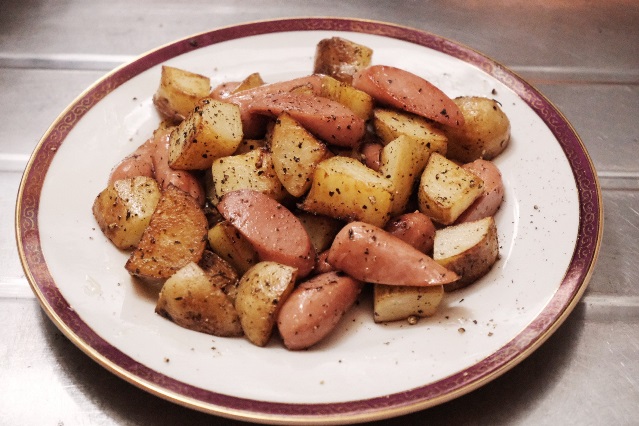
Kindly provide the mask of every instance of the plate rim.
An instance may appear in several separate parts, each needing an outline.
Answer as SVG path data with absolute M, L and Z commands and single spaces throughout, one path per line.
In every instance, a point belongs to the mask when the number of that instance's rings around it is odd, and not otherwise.
M 587 287 L 598 257 L 603 231 L 603 207 L 601 189 L 594 165 L 582 141 L 564 115 L 539 91 L 511 70 L 484 54 L 465 45 L 423 30 L 387 22 L 354 18 L 311 17 L 260 20 L 222 27 L 198 33 L 165 44 L 147 52 L 107 73 L 86 89 L 61 112 L 44 134 L 32 152 L 20 182 L 15 211 L 15 232 L 19 256 L 25 275 L 43 310 L 63 334 L 92 359 L 112 373 L 134 385 L 159 397 L 196 410 L 239 420 L 281 424 L 352 422 L 377 420 L 406 414 L 428 408 L 464 395 L 499 377 L 529 356 L 555 332 L 576 306 Z M 542 119 L 559 143 L 572 171 L 578 195 L 579 219 L 576 242 L 568 268 L 556 292 L 537 317 L 507 343 L 488 357 L 468 368 L 430 384 L 396 394 L 368 399 L 334 403 L 305 404 L 259 401 L 226 395 L 194 387 L 162 374 L 135 361 L 101 338 L 73 311 L 59 291 L 47 267 L 41 250 L 38 223 L 39 198 L 48 169 L 59 147 L 76 123 L 105 96 L 136 75 L 173 57 L 220 42 L 251 36 L 290 31 L 332 31 L 357 32 L 394 38 L 436 50 L 471 64 L 508 86 Z M 111 347 L 109 351 L 98 350 L 105 345 Z

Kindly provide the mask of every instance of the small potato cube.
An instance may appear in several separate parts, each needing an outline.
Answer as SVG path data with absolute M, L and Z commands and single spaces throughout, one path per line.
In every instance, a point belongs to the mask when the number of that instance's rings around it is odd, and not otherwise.
M 285 112 L 280 115 L 276 121 L 271 137 L 271 148 L 273 165 L 278 178 L 284 187 L 292 196 L 299 197 L 306 193 L 310 187 L 313 173 L 317 164 L 332 155 L 325 144 L 317 139 Z
M 212 203 L 216 205 L 225 193 L 241 189 L 251 189 L 265 194 L 279 201 L 285 198 L 287 194 L 275 171 L 271 153 L 265 149 L 256 149 L 243 154 L 223 157 L 214 161 L 211 168 L 212 185 L 208 194 Z
M 240 317 L 241 324 L 246 337 L 254 344 L 258 346 L 265 346 L 269 340 L 281 306 L 293 290 L 298 269 L 274 262 L 266 261 L 257 264 L 244 274 L 240 281 L 235 306 Z
M 208 226 L 207 219 L 202 209 L 194 198 L 185 192 L 173 186 L 169 186 L 165 189 L 136 249 L 132 252 L 125 266 L 129 273 L 142 279 L 155 280 L 166 279 L 190 262 L 198 262 L 204 251 Z
M 260 74 L 256 72 L 249 75 L 243 80 L 240 83 L 231 93 L 234 94 L 241 91 L 250 89 L 261 86 L 265 83 L 262 78 Z
M 205 273 L 208 277 L 213 285 L 221 289 L 231 300 L 234 303 L 237 293 L 237 289 L 239 282 L 239 278 L 238 273 L 234 267 L 220 256 L 214 252 L 209 250 L 205 250 L 198 265 Z
M 320 95 L 340 103 L 348 108 L 361 118 L 367 120 L 371 117 L 374 105 L 374 100 L 370 95 L 330 76 L 324 75 L 322 78 L 322 85 Z
M 96 198 L 93 205 L 93 213 L 100 228 L 104 234 L 116 247 L 126 250 L 134 248 L 139 242 L 161 197 L 161 191 L 156 181 L 149 177 L 140 176 L 116 181 L 101 192 Z
M 169 141 L 169 164 L 171 168 L 182 170 L 203 170 L 210 167 L 215 159 L 233 154 L 241 143 L 243 137 L 242 124 L 239 107 L 233 104 L 222 102 L 208 98 L 200 101 L 199 105 L 172 131 Z
M 172 121 L 178 122 L 184 119 L 194 108 L 199 100 L 209 94 L 210 90 L 210 78 L 181 69 L 168 66 L 162 66 L 160 84 L 154 96 L 153 100 L 156 107 L 163 117 Z
M 195 263 L 190 262 L 166 280 L 160 292 L 155 310 L 160 315 L 185 328 L 222 337 L 241 336 L 243 333 L 238 314 L 231 299 L 227 296 L 217 282 L 212 282 L 217 276 L 213 274 L 208 274 Z
M 505 149 L 509 143 L 510 137 L 510 121 L 501 108 L 500 104 L 495 100 L 483 97 L 459 97 L 454 100 L 464 117 L 464 125 L 456 128 L 448 127 L 444 129 L 449 140 L 449 150 L 447 156 L 452 159 L 457 160 L 463 163 L 468 163 L 480 158 L 487 160 L 493 159 Z
M 243 274 L 258 262 L 258 257 L 257 253 L 249 241 L 232 225 L 227 221 L 222 221 L 213 226 L 208 232 L 208 240 L 212 250 L 223 259 L 228 262 L 241 274 Z
M 388 143 L 381 151 L 379 172 L 393 183 L 395 190 L 393 205 L 391 213 L 393 216 L 401 214 L 405 211 L 411 196 L 431 154 L 431 149 L 423 140 L 417 139 L 401 134 L 398 138 Z
M 437 153 L 432 153 L 421 177 L 418 190 L 418 200 L 419 210 L 430 217 L 434 221 L 446 225 L 452 224 L 483 192 L 484 183 L 480 178 Z
M 327 216 L 314 214 L 306 212 L 301 212 L 296 215 L 306 230 L 310 238 L 316 253 L 320 253 L 329 248 L 334 239 L 335 236 L 343 226 L 342 222 L 336 219 Z
M 373 50 L 365 46 L 340 37 L 332 37 L 320 41 L 317 46 L 314 61 L 314 73 L 329 75 L 340 81 L 350 84 L 353 76 L 356 72 L 369 66 L 372 58 Z
M 367 167 L 354 158 L 335 156 L 318 164 L 315 171 L 311 188 L 301 207 L 305 211 L 345 220 L 359 220 L 382 228 L 390 217 L 394 193 L 394 187 L 391 181 L 379 173 Z
M 444 294 L 443 285 L 421 287 L 411 286 L 400 286 L 380 284 L 374 284 L 374 320 L 376 323 L 403 320 L 413 316 L 421 318 L 431 316 L 436 312 Z
M 431 122 L 423 117 L 406 112 L 383 108 L 376 108 L 373 112 L 373 125 L 376 133 L 385 144 L 389 143 L 401 135 L 409 136 L 418 140 L 425 144 L 430 150 L 446 156 L 448 140 L 444 132 Z
M 459 281 L 444 285 L 445 291 L 450 291 L 467 286 L 482 277 L 492 268 L 498 257 L 499 246 L 496 226 L 493 217 L 487 217 L 477 221 L 464 223 L 444 228 L 436 231 L 434 242 L 434 250 L 433 259 L 446 268 L 455 272 L 460 276 Z

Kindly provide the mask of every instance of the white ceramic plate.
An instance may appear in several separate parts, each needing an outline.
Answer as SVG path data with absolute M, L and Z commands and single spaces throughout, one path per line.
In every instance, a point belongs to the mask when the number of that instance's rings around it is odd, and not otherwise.
M 504 67 L 470 49 L 434 35 L 385 23 L 352 20 L 311 18 L 260 22 L 216 30 L 170 44 L 147 54 L 98 81 L 65 110 L 36 148 L 23 178 L 16 212 L 18 242 L 25 271 L 45 311 L 62 331 L 86 353 L 115 374 L 159 396 L 199 410 L 250 421 L 288 423 L 351 422 L 378 419 L 427 408 L 473 390 L 513 367 L 541 344 L 567 316 L 583 293 L 596 259 L 601 235 L 601 200 L 596 175 L 585 148 L 567 121 L 541 94 Z M 475 95 L 497 98 L 512 122 L 511 146 L 496 160 L 503 174 L 506 188 L 505 203 L 497 215 L 501 258 L 487 276 L 469 288 L 447 295 L 438 314 L 413 326 L 401 322 L 379 326 L 372 321 L 371 302 L 367 297 L 343 319 L 338 331 L 309 351 L 287 352 L 275 336 L 266 348 L 255 347 L 242 338 L 219 338 L 182 329 L 154 313 L 156 291 L 135 284 L 123 267 L 128 255 L 115 249 L 99 231 L 91 213 L 92 200 L 105 187 L 110 168 L 148 138 L 160 120 L 150 100 L 158 85 L 161 64 L 168 64 L 212 77 L 212 83 L 240 79 L 257 70 L 268 81 L 276 81 L 311 73 L 315 46 L 322 37 L 341 36 L 374 48 L 373 63 L 398 66 L 427 78 L 450 96 Z

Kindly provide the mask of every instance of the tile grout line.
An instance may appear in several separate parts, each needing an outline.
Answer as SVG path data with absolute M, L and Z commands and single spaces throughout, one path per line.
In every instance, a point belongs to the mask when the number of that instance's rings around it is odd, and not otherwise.
M 31 69 L 56 70 L 102 71 L 107 72 L 122 64 L 127 63 L 135 59 L 137 55 L 110 55 L 73 53 L 61 54 L 6 53 L 0 53 L 0 68 Z M 519 74 L 526 75 L 528 80 L 541 84 L 573 83 L 608 84 L 639 84 L 639 69 L 608 69 L 581 67 L 560 67 L 514 65 L 507 67 Z

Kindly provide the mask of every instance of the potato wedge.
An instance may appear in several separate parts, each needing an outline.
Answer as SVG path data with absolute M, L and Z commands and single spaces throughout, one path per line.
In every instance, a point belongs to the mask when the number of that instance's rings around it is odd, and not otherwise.
M 405 135 L 400 135 L 398 138 L 388 143 L 381 151 L 379 173 L 391 181 L 394 187 L 394 195 L 393 204 L 391 210 L 391 215 L 397 215 L 404 212 L 425 167 L 431 154 L 431 150 L 423 140 L 415 139 Z
M 224 194 L 241 189 L 251 189 L 265 194 L 277 200 L 283 200 L 287 194 L 275 171 L 271 153 L 265 149 L 256 149 L 243 154 L 224 157 L 215 160 L 211 166 L 212 180 L 212 187 L 207 195 L 213 204 L 217 205 Z
M 373 112 L 373 126 L 377 135 L 386 145 L 402 135 L 411 137 L 421 142 L 431 151 L 446 155 L 447 151 L 448 139 L 444 132 L 431 122 L 423 117 L 403 111 L 385 108 L 376 108 Z
M 487 217 L 477 221 L 464 223 L 437 230 L 434 241 L 434 260 L 446 268 L 456 272 L 461 277 L 458 281 L 445 285 L 444 290 L 451 291 L 464 287 L 474 282 L 486 274 L 497 260 L 499 247 L 496 226 L 493 217 Z
M 249 75 L 243 80 L 231 91 L 231 95 L 245 90 L 252 89 L 264 85 L 265 83 L 261 76 L 258 72 L 256 72 Z
M 287 113 L 283 113 L 276 121 L 272 132 L 270 144 L 274 169 L 277 176 L 284 187 L 290 194 L 296 197 L 302 196 L 309 190 L 313 173 L 317 164 L 332 155 L 324 143 L 318 140 Z
M 195 199 L 185 192 L 174 187 L 170 186 L 165 189 L 136 249 L 132 252 L 125 266 L 129 273 L 142 279 L 155 280 L 168 278 L 189 262 L 198 262 L 205 248 L 208 225 L 205 214 Z
M 205 273 L 213 285 L 221 289 L 228 297 L 234 303 L 237 293 L 237 289 L 239 282 L 239 277 L 238 273 L 232 265 L 214 252 L 209 250 L 205 250 L 198 264 L 198 265 Z
M 153 98 L 153 102 L 160 113 L 164 118 L 177 122 L 183 120 L 194 108 L 199 100 L 209 94 L 210 90 L 210 80 L 208 77 L 177 68 L 164 65 L 162 66 L 160 84 Z
M 320 95 L 336 101 L 350 109 L 359 117 L 367 121 L 372 115 L 374 104 L 373 98 L 368 94 L 351 86 L 350 84 L 342 82 L 328 75 L 323 75 Z
M 460 127 L 446 127 L 444 130 L 449 140 L 449 144 L 447 156 L 452 159 L 465 163 L 471 162 L 477 159 L 484 159 L 489 160 L 494 158 L 506 148 L 510 139 L 510 123 L 508 118 L 501 108 L 500 104 L 495 100 L 483 97 L 459 97 L 454 100 L 465 118 L 465 124 Z
M 243 275 L 238 286 L 238 292 L 235 304 L 243 330 L 249 341 L 258 346 L 265 346 L 270 339 L 280 307 L 293 290 L 297 274 L 297 269 L 292 267 L 273 262 L 259 262 Z
M 344 220 L 358 220 L 382 227 L 390 217 L 394 194 L 394 187 L 391 181 L 379 173 L 365 166 L 355 159 L 346 157 L 335 156 L 318 164 L 314 173 L 311 188 L 301 206 L 302 210 Z
M 232 225 L 227 221 L 222 221 L 210 228 L 207 235 L 211 250 L 233 266 L 241 276 L 244 273 L 258 262 L 258 254 L 247 239 Z
M 480 178 L 437 153 L 433 153 L 430 158 L 421 177 L 418 190 L 418 198 L 419 210 L 438 223 L 448 225 L 453 223 L 483 192 L 484 183 Z
M 314 214 L 306 212 L 301 212 L 296 215 L 306 230 L 317 254 L 329 248 L 335 236 L 343 226 L 342 222 L 336 219 L 327 216 Z
M 443 298 L 444 290 L 442 285 L 422 287 L 375 284 L 373 292 L 374 310 L 374 321 L 377 323 L 394 321 L 407 319 L 410 317 L 417 317 L 421 318 L 431 316 L 435 313 Z
M 160 292 L 156 306 L 155 312 L 182 327 L 196 331 L 222 337 L 241 336 L 243 333 L 238 314 L 231 300 L 214 280 L 216 275 L 208 274 L 194 262 L 190 262 L 166 280 Z
M 353 76 L 356 72 L 369 66 L 372 58 L 373 50 L 368 47 L 340 37 L 333 37 L 321 40 L 317 45 L 314 61 L 314 72 L 320 74 L 325 74 L 345 83 L 351 84 Z
M 93 214 L 100 228 L 104 234 L 116 247 L 126 250 L 131 249 L 138 245 L 142 236 L 161 197 L 161 191 L 158 184 L 153 178 L 142 176 L 117 180 L 102 191 L 96 198 L 93 205 Z
M 171 134 L 169 141 L 169 164 L 171 168 L 181 170 L 203 170 L 210 167 L 215 159 L 233 154 L 241 143 L 243 136 L 242 125 L 239 107 L 234 104 L 217 101 L 210 98 L 204 98 L 198 104 Z

